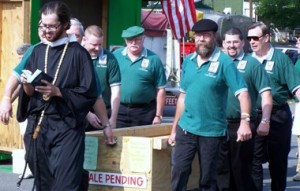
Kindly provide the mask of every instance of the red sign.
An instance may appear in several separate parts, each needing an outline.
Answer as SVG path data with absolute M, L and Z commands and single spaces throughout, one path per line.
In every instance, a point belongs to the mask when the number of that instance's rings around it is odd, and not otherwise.
M 98 185 L 111 186 L 122 187 L 141 188 L 146 188 L 147 186 L 147 178 L 143 175 L 139 175 L 123 174 L 115 173 L 103 172 L 89 171 L 89 184 Z

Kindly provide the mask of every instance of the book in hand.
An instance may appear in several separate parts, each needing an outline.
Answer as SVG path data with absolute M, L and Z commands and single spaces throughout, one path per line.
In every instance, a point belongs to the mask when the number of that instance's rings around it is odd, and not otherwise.
M 27 83 L 29 83 L 33 85 L 34 86 L 39 86 L 46 85 L 40 81 L 43 80 L 45 80 L 51 83 L 53 80 L 54 79 L 43 71 L 38 69 L 33 73 L 30 72 L 32 71 L 26 70 L 22 70 L 23 74 L 25 74 L 25 75 L 27 79 Z

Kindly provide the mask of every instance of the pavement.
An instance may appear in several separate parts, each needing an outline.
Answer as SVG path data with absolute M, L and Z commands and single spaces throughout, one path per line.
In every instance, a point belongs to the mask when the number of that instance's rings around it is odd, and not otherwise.
M 29 179 L 25 179 L 23 180 L 19 189 L 17 187 L 17 183 L 19 180 L 19 174 L 17 174 L 13 173 L 13 167 L 12 160 L 0 160 L 0 191 L 30 191 L 32 190 L 33 182 L 33 178 Z M 287 184 L 286 191 L 299 191 L 300 189 L 300 181 L 298 182 L 293 181 L 292 178 L 296 173 L 297 158 L 296 154 L 298 150 L 297 149 L 297 138 L 294 134 L 292 137 L 291 144 L 291 150 L 289 154 L 288 168 L 287 179 Z M 270 191 L 271 189 L 271 180 L 269 174 L 268 168 L 268 164 L 267 163 L 263 165 L 264 171 L 263 191 Z M 170 123 L 172 122 L 174 118 L 172 117 L 164 117 L 163 122 L 166 123 Z M 293 107 L 291 107 L 292 112 L 293 111 Z M 172 116 L 174 115 L 170 115 L 168 116 Z M 170 110 L 173 112 L 175 111 Z
M 16 174 L 12 172 L 12 160 L 7 160 L 3 161 L 0 161 L 0 191 L 32 191 L 33 179 L 24 179 L 19 189 L 18 189 L 16 185 L 19 180 L 19 174 Z M 289 154 L 288 168 L 287 181 L 287 186 L 286 191 L 299 191 L 300 189 L 300 181 L 295 183 L 292 179 L 296 172 L 295 171 L 297 163 L 297 159 L 296 155 L 297 151 L 297 140 L 295 135 L 293 135 L 292 138 L 291 146 L 291 150 Z M 263 191 L 269 191 L 271 190 L 270 186 L 271 180 L 268 171 L 268 166 L 266 163 L 264 166 L 264 187 Z

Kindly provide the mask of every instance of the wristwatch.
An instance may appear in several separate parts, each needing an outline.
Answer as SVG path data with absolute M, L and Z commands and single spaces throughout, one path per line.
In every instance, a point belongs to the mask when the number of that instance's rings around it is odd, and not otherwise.
M 242 120 L 246 120 L 244 121 L 250 122 L 250 117 L 249 116 L 245 116 L 240 119 Z
M 163 117 L 160 115 L 156 115 L 154 116 L 160 118 L 161 121 Z
M 269 124 L 267 123 L 270 123 L 270 119 L 268 118 L 262 118 L 261 122 Z

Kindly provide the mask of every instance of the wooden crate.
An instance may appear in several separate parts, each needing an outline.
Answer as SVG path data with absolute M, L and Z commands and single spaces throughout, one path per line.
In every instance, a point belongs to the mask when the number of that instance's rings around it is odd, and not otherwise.
M 90 173 L 90 182 L 89 191 L 136 191 L 140 190 L 145 191 L 166 191 L 171 190 L 170 183 L 171 185 L 171 155 L 172 147 L 167 145 L 167 141 L 171 128 L 171 124 L 162 124 L 160 125 L 155 125 L 134 127 L 114 130 L 114 136 L 116 136 L 118 142 L 116 146 L 111 147 L 104 144 L 104 138 L 102 132 L 87 132 L 87 139 L 91 137 L 97 138 L 98 144 L 97 154 L 97 166 L 95 170 L 88 169 Z M 198 159 L 195 159 L 192 168 L 193 170 L 189 180 L 189 189 L 197 188 L 198 186 L 199 172 Z

